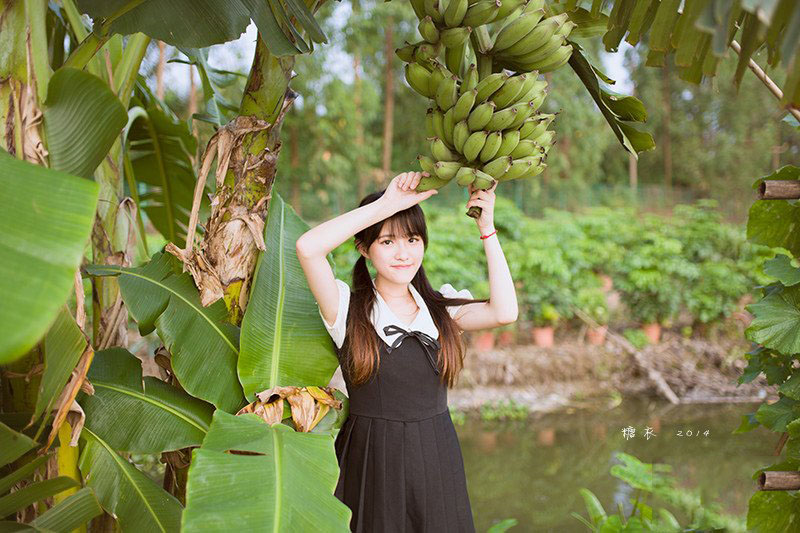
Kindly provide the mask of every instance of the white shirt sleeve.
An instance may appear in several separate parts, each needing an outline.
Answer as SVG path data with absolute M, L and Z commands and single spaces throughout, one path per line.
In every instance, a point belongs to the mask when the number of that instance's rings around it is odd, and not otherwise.
M 439 289 L 443 296 L 450 298 L 467 298 L 472 299 L 473 297 L 471 293 L 468 289 L 463 289 L 458 291 L 450 284 L 446 283 Z M 455 318 L 455 316 L 464 305 L 457 305 L 455 306 L 447 306 L 447 309 L 451 317 Z
M 318 308 L 322 321 L 338 349 L 342 347 L 346 332 L 346 319 L 349 306 L 350 290 L 349 286 L 342 280 L 336 278 L 336 283 L 339 289 L 339 303 L 335 323 L 331 325 L 327 323 L 322 315 L 321 310 Z

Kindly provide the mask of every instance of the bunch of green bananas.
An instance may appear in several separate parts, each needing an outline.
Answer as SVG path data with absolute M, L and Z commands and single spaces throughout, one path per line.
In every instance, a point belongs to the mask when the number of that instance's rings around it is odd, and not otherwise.
M 432 105 L 427 114 L 426 127 L 430 142 L 430 156 L 419 156 L 420 167 L 431 175 L 422 179 L 417 190 L 424 190 L 441 187 L 453 179 L 460 185 L 484 189 L 491 187 L 494 182 L 534 176 L 542 172 L 546 166 L 544 161 L 554 139 L 554 132 L 547 129 L 555 115 L 537 113 L 546 96 L 546 81 L 538 79 L 537 73 L 533 72 L 511 76 L 504 72 L 494 73 L 479 81 L 476 66 L 470 64 L 463 82 L 449 72 L 443 64 L 437 62 L 432 73 L 411 63 L 408 73 L 410 84 L 422 94 L 432 95 Z
M 550 72 L 566 64 L 570 57 L 573 49 L 566 39 L 577 24 L 569 20 L 566 13 L 543 19 L 544 11 L 540 9 L 536 10 L 521 9 L 515 12 L 495 36 L 491 50 L 494 59 L 502 67 L 517 71 L 531 71 L 536 70 L 541 73 Z
M 425 122 L 430 142 L 430 155 L 419 155 L 420 166 L 431 175 L 423 178 L 416 189 L 421 191 L 440 187 L 452 181 L 479 189 L 490 188 L 494 182 L 536 176 L 546 168 L 545 160 L 554 138 L 554 132 L 547 129 L 555 116 L 537 113 L 545 98 L 546 81 L 539 79 L 539 73 L 551 71 L 564 65 L 573 51 L 566 38 L 575 26 L 564 14 L 545 18 L 545 0 L 410 0 L 419 21 L 418 28 L 422 40 L 397 48 L 396 53 L 405 63 L 405 80 L 417 92 L 432 102 Z M 467 214 L 478 217 L 480 210 L 473 207 Z M 492 40 L 488 27 L 500 29 Z

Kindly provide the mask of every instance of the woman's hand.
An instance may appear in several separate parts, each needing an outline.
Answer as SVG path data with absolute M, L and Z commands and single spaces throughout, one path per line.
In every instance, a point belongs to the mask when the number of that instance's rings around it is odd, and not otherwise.
M 393 214 L 399 211 L 409 208 L 438 193 L 437 189 L 433 189 L 423 192 L 418 192 L 415 190 L 422 177 L 426 177 L 430 174 L 426 172 L 405 172 L 394 177 L 389 184 L 381 198 L 381 200 Z
M 481 212 L 480 217 L 475 219 L 478 227 L 481 232 L 485 234 L 494 231 L 493 213 L 495 201 L 495 190 L 499 182 L 495 181 L 494 185 L 488 189 L 483 190 L 477 189 L 471 184 L 467 187 L 470 193 L 470 198 L 466 205 L 467 210 L 472 206 L 477 206 L 481 208 Z

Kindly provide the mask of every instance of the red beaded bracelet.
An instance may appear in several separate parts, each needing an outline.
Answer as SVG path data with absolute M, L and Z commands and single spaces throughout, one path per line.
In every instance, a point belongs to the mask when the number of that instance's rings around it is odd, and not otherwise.
M 493 231 L 493 232 L 487 235 L 481 235 L 480 237 L 481 239 L 485 239 L 493 235 L 498 231 L 496 230 Z

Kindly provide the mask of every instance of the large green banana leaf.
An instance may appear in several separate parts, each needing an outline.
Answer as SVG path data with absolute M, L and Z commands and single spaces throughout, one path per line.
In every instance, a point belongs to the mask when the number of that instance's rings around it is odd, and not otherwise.
M 19 490 L 9 493 L 14 484 L 22 480 L 30 478 L 34 471 L 42 467 L 49 458 L 46 454 L 35 458 L 0 479 L 0 517 L 7 516 L 33 503 L 79 485 L 75 480 L 65 476 L 61 476 L 30 484 Z M 43 531 L 68 532 L 103 512 L 91 489 L 85 488 L 70 496 L 38 517 L 28 525 L 11 522 L 0 522 L 0 531 L 29 529 Z M 0 423 L 0 467 L 6 466 L 37 446 L 36 442 Z
M 235 416 L 216 410 L 211 427 L 202 446 L 194 450 L 188 478 L 186 508 L 183 515 L 182 530 L 186 532 L 203 531 L 229 531 L 234 524 L 238 531 L 349 531 L 350 509 L 333 495 L 339 472 L 332 437 L 328 435 L 296 432 L 287 425 L 279 423 L 270 426 L 255 415 Z M 226 453 L 233 450 L 251 454 Z
M 720 59 L 730 53 L 727 48 L 735 37 L 741 45 L 734 82 L 739 84 L 752 56 L 765 46 L 767 64 L 773 68 L 781 64 L 790 71 L 783 84 L 784 104 L 800 105 L 800 65 L 795 61 L 800 40 L 800 3 L 795 0 L 626 0 L 603 2 L 595 0 L 567 0 L 554 2 L 553 11 L 569 11 L 571 19 L 581 27 L 587 25 L 596 26 L 598 17 L 607 13 L 607 30 L 602 39 L 607 51 L 615 52 L 624 37 L 632 45 L 643 41 L 649 49 L 647 66 L 663 66 L 666 55 L 674 52 L 674 60 L 681 78 L 694 83 L 715 75 Z
M 747 224 L 747 237 L 749 241 L 771 247 L 781 247 L 787 249 L 797 258 L 800 253 L 800 233 L 796 228 L 800 227 L 800 208 L 794 200 L 756 200 L 750 207 Z M 792 165 L 787 165 L 777 170 L 770 175 L 757 179 L 752 186 L 756 191 L 764 180 L 800 180 L 800 168 Z
M 144 336 L 156 329 L 160 338 L 171 354 L 172 367 L 183 388 L 192 395 L 210 402 L 219 408 L 231 412 L 236 411 L 243 404 L 243 393 L 236 374 L 240 330 L 226 321 L 227 311 L 222 299 L 207 307 L 201 305 L 198 292 L 190 275 L 181 271 L 181 263 L 169 253 L 157 252 L 148 263 L 140 267 L 126 268 L 114 265 L 89 265 L 85 268 L 90 274 L 102 276 L 117 275 L 124 302 L 133 317 L 137 321 L 140 333 Z
M 37 397 L 35 409 L 32 420 L 38 419 L 45 411 L 50 409 L 66 384 L 72 372 L 77 365 L 87 345 L 87 340 L 75 321 L 66 305 L 62 305 L 61 310 L 56 320 L 45 336 L 44 345 L 44 370 Z
M 129 109 L 128 124 L 125 128 L 126 148 L 133 172 L 132 183 L 145 183 L 148 187 L 139 197 L 139 206 L 146 214 L 158 231 L 168 240 L 181 246 L 185 243 L 196 178 L 190 157 L 196 152 L 197 142 L 188 124 L 157 106 L 154 99 Z M 209 215 L 210 203 L 206 195 L 202 195 L 199 216 L 201 221 Z
M 110 514 L 114 515 L 123 532 L 146 532 L 157 531 L 164 532 L 179 531 L 182 509 L 180 502 L 173 496 L 165 491 L 127 460 L 117 454 L 111 445 L 101 439 L 89 429 L 84 428 L 80 437 L 86 442 L 79 461 L 79 467 L 87 486 L 93 489 L 103 508 Z
M 102 80 L 85 71 L 66 67 L 57 70 L 52 77 L 48 86 L 48 95 L 43 115 L 51 168 L 88 178 L 92 177 L 94 171 L 109 151 L 126 122 L 125 109 L 116 96 Z
M 94 182 L 57 171 L 17 160 L 0 149 L 0 229 L 0 292 L 2 299 L 0 306 L 0 364 L 12 361 L 23 355 L 41 338 L 51 325 L 73 286 L 74 274 L 82 259 L 84 248 L 90 235 L 98 197 L 98 185 Z
M 242 323 L 238 372 L 247 398 L 253 400 L 255 393 L 278 385 L 308 385 L 327 386 L 338 364 L 330 337 L 324 327 L 316 304 L 296 255 L 295 247 L 296 239 L 310 228 L 277 193 L 273 192 L 266 221 L 264 237 L 267 251 L 261 253 L 258 260 L 250 298 Z
M 158 453 L 201 444 L 211 422 L 213 407 L 152 376 L 142 377 L 141 361 L 122 347 L 96 352 L 88 376 L 95 389 L 94 395 L 80 394 L 78 400 L 86 414 L 85 426 L 99 436 L 116 450 L 140 453 Z
M 264 0 L 230 0 L 223 2 L 212 0 L 172 0 L 168 2 L 157 0 L 76 0 L 81 11 L 87 13 L 95 20 L 106 18 L 113 19 L 110 29 L 114 33 L 128 34 L 140 32 L 173 45 L 200 48 L 237 39 L 244 32 L 252 17 L 269 50 L 276 55 L 290 55 L 310 49 L 306 43 L 298 39 L 299 33 L 290 20 L 293 16 L 314 42 L 327 42 L 327 39 L 303 0 L 285 0 L 286 7 L 281 2 Z M 290 27 L 285 31 L 279 21 Z

